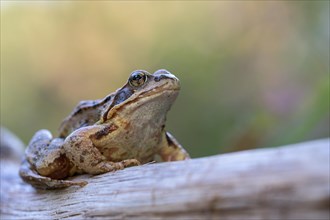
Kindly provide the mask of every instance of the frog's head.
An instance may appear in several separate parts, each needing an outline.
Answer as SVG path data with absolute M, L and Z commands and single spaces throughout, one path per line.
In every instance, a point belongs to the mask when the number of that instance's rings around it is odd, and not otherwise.
M 151 74 L 143 70 L 137 70 L 132 72 L 128 79 L 127 83 L 115 93 L 112 103 L 107 112 L 103 116 L 103 120 L 108 120 L 112 118 L 116 115 L 120 115 L 126 118 L 129 117 L 145 117 L 152 118 L 165 116 L 178 95 L 180 88 L 180 84 L 178 78 L 166 70 L 162 69 Z

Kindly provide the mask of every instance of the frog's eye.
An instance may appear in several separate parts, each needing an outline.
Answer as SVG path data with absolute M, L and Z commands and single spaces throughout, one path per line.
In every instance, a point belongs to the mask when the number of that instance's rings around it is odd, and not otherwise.
M 147 74 L 144 72 L 138 71 L 134 71 L 136 72 L 133 72 L 129 78 L 129 80 L 128 80 L 130 85 L 134 87 L 138 87 L 144 84 L 145 82 L 146 84 L 147 78 Z

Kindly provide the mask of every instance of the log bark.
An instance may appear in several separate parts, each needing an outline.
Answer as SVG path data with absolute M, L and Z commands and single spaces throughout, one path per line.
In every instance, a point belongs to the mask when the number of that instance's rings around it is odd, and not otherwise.
M 252 150 L 176 162 L 151 164 L 128 168 L 117 172 L 94 176 L 84 175 L 74 178 L 87 180 L 89 184 L 84 187 L 72 187 L 60 190 L 37 190 L 23 182 L 18 175 L 18 162 L 1 158 L 1 219 L 236 219 L 309 219 L 318 220 L 329 219 L 330 192 L 329 187 L 329 138 L 282 147 Z

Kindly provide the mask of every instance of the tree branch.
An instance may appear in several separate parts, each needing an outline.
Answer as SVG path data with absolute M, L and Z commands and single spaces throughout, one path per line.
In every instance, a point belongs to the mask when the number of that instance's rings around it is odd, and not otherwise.
M 96 176 L 83 175 L 74 178 L 87 180 L 89 184 L 84 187 L 72 187 L 61 190 L 37 190 L 22 182 L 18 175 L 18 164 L 12 161 L 1 158 L 1 219 L 60 219 L 64 218 L 75 219 L 209 219 L 329 219 L 330 192 L 329 185 L 329 139 L 325 139 L 276 148 L 245 151 L 183 161 L 167 163 L 150 164 Z

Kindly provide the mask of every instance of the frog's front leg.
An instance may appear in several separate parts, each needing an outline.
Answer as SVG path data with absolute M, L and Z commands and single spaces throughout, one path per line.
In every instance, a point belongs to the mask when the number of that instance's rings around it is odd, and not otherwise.
M 106 157 L 102 155 L 102 154 L 98 148 L 102 148 L 102 146 L 96 146 L 95 142 L 102 142 L 102 138 L 106 139 L 107 135 L 114 131 L 111 127 L 111 125 L 94 125 L 92 126 L 88 126 L 78 129 L 65 139 L 64 147 L 66 154 L 71 161 L 78 167 L 85 172 L 91 174 L 100 174 L 104 173 L 118 170 L 122 169 L 126 167 L 140 165 L 139 161 L 135 159 L 129 159 L 118 162 L 114 162 L 108 161 Z M 97 139 L 98 141 L 94 140 Z
M 158 153 L 161 158 L 162 161 L 176 161 L 190 159 L 190 157 L 188 153 L 186 151 L 179 143 L 169 132 L 165 132 L 165 137 L 163 140 L 162 145 Z
M 73 172 L 74 168 L 68 159 L 65 155 L 63 149 L 63 139 L 58 138 L 54 139 L 49 131 L 45 130 L 40 130 L 34 135 L 29 144 L 25 152 L 26 158 L 23 162 L 20 168 L 19 173 L 23 180 L 36 188 L 47 189 L 53 189 L 62 188 L 74 185 L 82 186 L 87 184 L 87 182 L 77 182 L 66 180 L 59 180 L 69 176 Z

